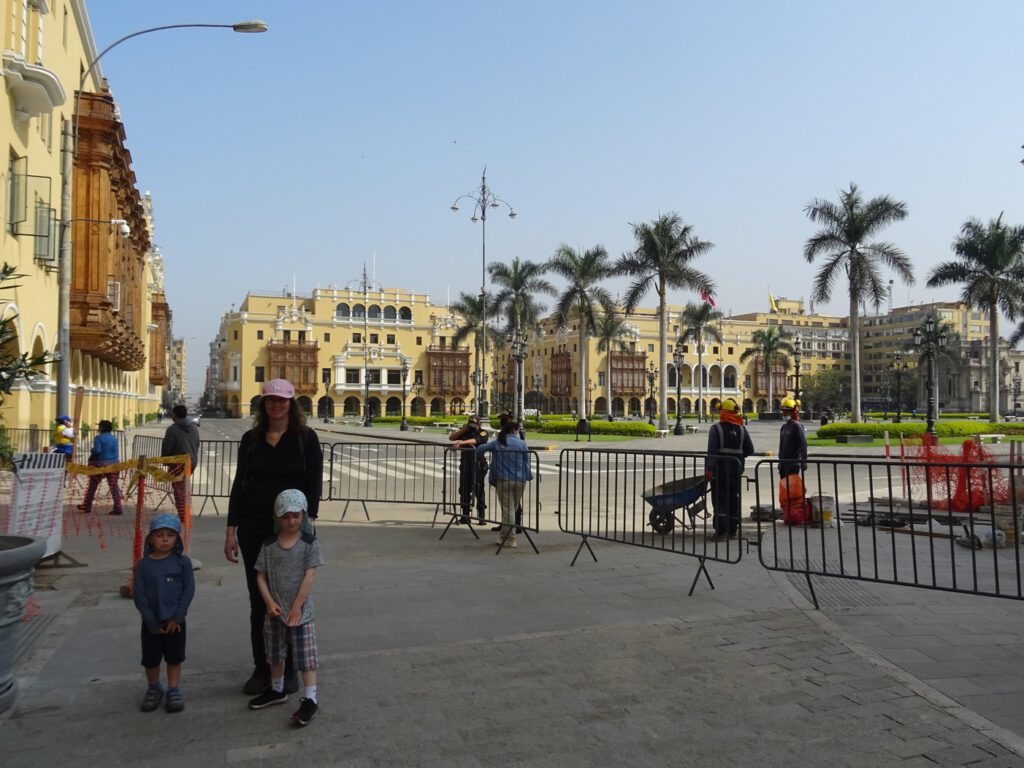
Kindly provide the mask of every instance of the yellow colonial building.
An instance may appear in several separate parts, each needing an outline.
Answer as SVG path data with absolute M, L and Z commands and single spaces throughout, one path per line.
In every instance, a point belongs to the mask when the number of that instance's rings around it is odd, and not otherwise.
M 347 418 L 400 414 L 404 397 L 410 415 L 462 413 L 471 409 L 470 350 L 465 344 L 456 345 L 453 340 L 459 321 L 446 307 L 432 304 L 428 294 L 395 288 L 360 289 L 316 289 L 311 296 L 301 297 L 288 292 L 275 294 L 249 293 L 238 309 L 223 314 L 217 339 L 212 343 L 207 404 L 232 416 L 248 415 L 259 396 L 262 383 L 275 377 L 292 381 L 301 406 L 318 417 Z
M 15 288 L 0 291 L 1 316 L 15 319 L 16 336 L 7 352 L 54 355 L 58 347 L 61 220 L 67 220 L 71 245 L 69 338 L 70 406 L 85 424 L 108 418 L 123 426 L 156 411 L 167 376 L 166 344 L 171 313 L 163 293 L 162 261 L 151 246 L 152 204 L 138 190 L 116 105 L 97 66 L 86 80 L 79 106 L 77 153 L 72 153 L 73 115 L 80 78 L 98 54 L 83 1 L 71 0 L 57 4 L 46 0 L 3 0 L 1 20 L 5 98 L 0 105 L 0 138 L 9 152 L 3 171 L 4 219 L 0 240 L 0 260 L 15 266 L 20 275 Z M 15 382 L 0 414 L 6 427 L 48 429 L 56 415 L 57 364 L 45 366 L 40 377 Z M 71 208 L 62 211 L 62 189 L 69 187 Z M 110 225 L 112 219 L 126 221 L 127 229 Z

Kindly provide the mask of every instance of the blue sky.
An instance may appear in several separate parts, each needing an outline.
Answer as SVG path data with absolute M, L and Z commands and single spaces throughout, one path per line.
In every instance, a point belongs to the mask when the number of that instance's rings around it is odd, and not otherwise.
M 492 189 L 517 208 L 518 219 L 489 218 L 487 260 L 546 260 L 561 242 L 583 249 L 602 243 L 614 258 L 632 247 L 630 225 L 675 210 L 716 248 L 697 264 L 716 280 L 718 307 L 735 313 L 767 309 L 767 295 L 808 298 L 816 266 L 803 261 L 802 246 L 815 229 L 802 210 L 813 198 L 833 198 L 852 181 L 868 196 L 888 194 L 907 203 L 910 216 L 884 233 L 913 259 L 918 284 L 893 291 L 896 304 L 957 297 L 955 288 L 931 291 L 922 287 L 932 266 L 953 256 L 949 244 L 969 216 L 1024 224 L 1024 101 L 1022 93 L 1024 6 L 1019 0 L 863 0 L 853 3 L 789 0 L 737 2 L 376 2 L 368 3 L 177 0 L 173 3 L 97 0 L 87 3 L 98 49 L 127 33 L 161 24 L 264 19 L 271 29 L 261 36 L 195 29 L 155 33 L 126 42 L 105 56 L 101 66 L 120 105 L 140 189 L 152 191 L 176 335 L 189 338 L 189 393 L 198 394 L 218 317 L 251 290 L 280 290 L 295 280 L 300 293 L 355 279 L 376 253 L 376 278 L 385 285 L 429 290 L 435 302 L 480 289 L 480 231 L 467 210 L 449 212 L 454 197 L 474 190 L 485 164 Z M 841 287 L 825 311 L 847 313 Z M 679 304 L 697 297 L 680 292 L 670 298 Z

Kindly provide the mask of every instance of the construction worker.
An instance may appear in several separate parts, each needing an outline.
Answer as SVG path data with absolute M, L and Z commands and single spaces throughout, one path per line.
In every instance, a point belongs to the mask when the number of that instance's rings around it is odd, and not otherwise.
M 751 438 L 743 423 L 739 404 L 732 397 L 723 399 L 719 411 L 719 422 L 710 427 L 705 466 L 705 475 L 711 483 L 711 493 L 714 512 L 714 539 L 736 538 L 738 532 L 740 517 L 741 489 L 740 484 L 746 457 L 753 454 L 754 448 Z
M 801 524 L 811 521 L 805 500 L 805 491 L 801 474 L 807 465 L 807 444 L 804 429 L 799 416 L 800 402 L 792 398 L 785 398 L 781 404 L 781 411 L 785 420 L 780 431 L 778 468 L 780 477 L 779 496 L 784 521 L 791 524 Z

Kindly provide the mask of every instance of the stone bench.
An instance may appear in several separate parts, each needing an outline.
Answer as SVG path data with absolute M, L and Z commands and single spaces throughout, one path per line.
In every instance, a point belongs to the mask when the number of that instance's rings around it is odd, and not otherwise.
M 669 431 L 668 429 L 656 429 L 656 438 L 667 438 Z
M 411 424 L 410 429 L 415 432 L 423 432 L 424 428 L 423 425 L 412 425 Z
M 684 425 L 684 433 L 696 433 L 700 431 L 700 426 L 687 424 L 688 425 Z
M 1006 436 L 1005 434 L 991 433 L 985 433 L 975 436 L 979 443 L 984 443 L 988 442 L 998 444 L 1000 444 Z
M 868 444 L 873 443 L 875 438 L 871 435 L 839 435 L 835 438 L 837 443 L 846 444 L 853 444 L 857 443 L 864 444 Z

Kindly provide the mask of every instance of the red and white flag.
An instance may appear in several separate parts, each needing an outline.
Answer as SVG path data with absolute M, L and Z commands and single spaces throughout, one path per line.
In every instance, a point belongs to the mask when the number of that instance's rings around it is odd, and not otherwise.
M 713 307 L 717 305 L 711 293 L 706 290 L 707 289 L 701 288 L 701 299 L 709 304 Z

